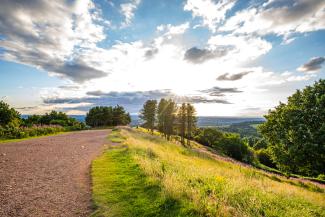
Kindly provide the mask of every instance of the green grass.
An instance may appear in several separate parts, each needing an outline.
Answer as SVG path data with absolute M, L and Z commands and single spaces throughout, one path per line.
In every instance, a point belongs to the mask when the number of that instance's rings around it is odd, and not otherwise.
M 93 180 L 93 198 L 96 210 L 93 216 L 296 216 L 325 216 L 325 199 L 324 190 L 312 184 L 305 184 L 269 174 L 253 168 L 249 168 L 221 160 L 211 158 L 211 156 L 191 150 L 174 143 L 168 142 L 157 136 L 152 136 L 147 133 L 131 130 L 122 130 L 113 136 L 123 138 L 124 142 L 109 149 L 100 157 L 93 162 L 92 170 Z
M 101 157 L 94 161 L 92 165 L 93 189 L 93 196 L 95 205 L 98 209 L 91 216 L 121 216 L 125 217 L 132 216 L 191 216 L 191 210 L 183 210 L 181 204 L 176 200 L 165 195 L 164 195 L 158 182 L 146 176 L 141 169 L 132 158 L 131 154 L 127 147 L 126 147 L 120 145 L 112 149 L 107 150 Z
M 44 137 L 57 135 L 66 133 L 70 133 L 68 132 L 58 132 L 54 133 L 45 135 L 35 136 L 23 138 L 17 139 L 0 139 L 0 144 L 3 143 L 17 142 L 31 139 L 40 138 Z
M 125 141 L 125 139 L 122 135 L 121 137 L 120 130 L 121 129 L 114 128 L 110 134 L 109 133 L 108 138 L 111 142 L 116 143 L 121 143 Z

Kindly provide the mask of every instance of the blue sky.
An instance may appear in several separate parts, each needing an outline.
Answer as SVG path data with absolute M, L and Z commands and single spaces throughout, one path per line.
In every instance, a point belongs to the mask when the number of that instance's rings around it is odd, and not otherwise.
M 190 102 L 194 104 L 199 115 L 236 116 L 261 116 L 295 91 L 311 84 L 321 78 L 325 78 L 325 2 L 321 0 L 267 0 L 263 1 L 215 0 L 131 0 L 119 1 L 109 0 L 51 1 L 33 0 L 26 2 L 11 0 L 4 0 L 0 9 L 0 91 L 0 97 L 24 114 L 42 113 L 55 109 L 64 111 L 70 114 L 84 114 L 91 106 L 122 104 L 132 113 L 136 113 L 146 99 L 172 98 L 179 102 Z

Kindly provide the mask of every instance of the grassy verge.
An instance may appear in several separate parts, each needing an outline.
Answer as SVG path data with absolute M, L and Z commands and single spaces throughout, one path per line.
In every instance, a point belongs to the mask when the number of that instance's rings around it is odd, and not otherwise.
M 215 159 L 203 154 L 170 142 L 156 136 L 133 130 L 123 130 L 116 133 L 116 138 L 120 133 L 125 141 L 105 152 L 101 157 L 94 161 L 92 169 L 93 181 L 93 197 L 97 210 L 93 216 L 325 216 L 325 197 L 324 190 L 312 184 L 303 184 L 293 181 L 288 182 L 286 179 L 268 175 L 253 168 L 242 167 L 233 163 Z
M 161 190 L 161 187 L 157 181 L 145 175 L 137 163 L 135 162 L 129 149 L 123 145 L 119 145 L 107 150 L 103 155 L 93 162 L 92 166 L 93 188 L 93 199 L 95 204 L 96 210 L 92 215 L 93 217 L 98 216 L 122 216 L 124 217 L 133 216 L 191 216 L 191 213 L 184 210 L 178 201 L 165 195 Z
M 17 142 L 31 139 L 40 138 L 50 136 L 62 134 L 68 133 L 70 132 L 55 132 L 57 133 L 47 134 L 48 135 L 33 136 L 24 138 L 16 139 L 0 139 L 0 144 L 5 143 L 13 142 Z

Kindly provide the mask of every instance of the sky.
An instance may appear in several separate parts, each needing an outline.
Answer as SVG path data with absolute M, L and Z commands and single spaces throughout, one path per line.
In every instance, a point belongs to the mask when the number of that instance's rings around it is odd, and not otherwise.
M 228 116 L 261 117 L 297 90 L 325 77 L 325 0 L 153 0 L 58 0 L 54 1 L 36 0 L 1 0 L 0 15 L 0 98 L 14 107 L 22 114 L 42 114 L 51 110 L 59 110 L 71 114 L 85 114 L 92 106 L 113 106 L 117 104 L 124 106 L 131 114 L 136 114 L 141 108 L 143 103 L 148 99 L 173 98 L 177 103 L 188 102 L 193 103 L 199 116 Z

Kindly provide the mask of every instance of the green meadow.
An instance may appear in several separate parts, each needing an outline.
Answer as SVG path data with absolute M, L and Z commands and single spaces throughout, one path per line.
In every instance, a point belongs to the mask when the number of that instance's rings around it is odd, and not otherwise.
M 93 216 L 208 216 L 325 216 L 325 195 L 323 189 L 311 183 L 304 183 L 269 174 L 259 170 L 219 159 L 213 158 L 210 154 L 200 153 L 189 147 L 185 147 L 175 142 L 169 142 L 156 135 L 152 135 L 133 129 L 114 130 L 109 137 L 110 141 L 108 147 L 92 164 L 92 174 L 94 211 Z

